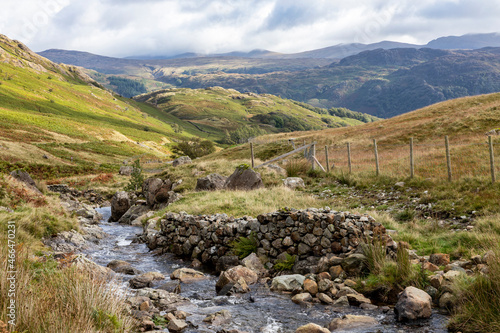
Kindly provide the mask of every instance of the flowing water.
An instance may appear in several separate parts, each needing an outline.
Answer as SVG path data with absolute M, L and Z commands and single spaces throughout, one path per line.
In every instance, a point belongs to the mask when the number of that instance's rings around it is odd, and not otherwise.
M 187 333 L 195 332 L 214 333 L 222 329 L 237 329 L 248 332 L 275 333 L 293 333 L 299 327 L 308 323 L 316 323 L 324 327 L 333 319 L 347 314 L 366 315 L 375 317 L 381 325 L 367 329 L 351 330 L 341 332 L 388 332 L 437 333 L 446 332 L 446 317 L 434 312 L 431 318 L 414 325 L 404 325 L 396 322 L 392 310 L 385 314 L 380 311 L 366 311 L 355 307 L 341 308 L 316 304 L 310 307 L 301 306 L 293 303 L 288 295 L 283 295 L 270 292 L 266 286 L 253 286 L 251 293 L 234 296 L 217 296 L 215 290 L 216 276 L 210 274 L 208 279 L 192 283 L 185 283 L 181 285 L 181 295 L 190 299 L 191 304 L 177 308 L 190 314 L 186 321 L 193 326 L 183 331 Z M 109 236 L 101 241 L 96 247 L 85 252 L 91 259 L 104 266 L 114 259 L 127 261 L 134 267 L 144 272 L 153 271 L 159 272 L 166 276 L 166 281 L 161 281 L 157 286 L 168 281 L 168 276 L 177 268 L 188 267 L 190 263 L 167 254 L 158 256 L 151 254 L 145 244 L 132 243 L 134 237 L 142 232 L 142 228 L 106 222 L 110 215 L 110 207 L 104 207 L 96 210 L 103 215 L 103 221 L 100 225 Z M 207 315 L 224 309 L 228 310 L 232 316 L 230 323 L 215 328 L 202 321 Z M 128 292 L 128 280 L 132 277 L 123 275 L 123 288 Z

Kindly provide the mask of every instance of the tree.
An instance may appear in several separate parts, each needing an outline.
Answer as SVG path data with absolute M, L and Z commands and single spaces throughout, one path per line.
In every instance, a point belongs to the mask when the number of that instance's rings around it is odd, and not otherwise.
M 181 155 L 186 155 L 193 159 L 199 157 L 207 155 L 216 151 L 215 147 L 212 141 L 208 140 L 202 140 L 196 137 L 189 140 L 185 140 L 176 144 L 172 149 L 174 153 Z
M 135 160 L 133 165 L 133 169 L 129 183 L 125 188 L 126 191 L 132 191 L 136 192 L 139 190 L 143 191 L 142 190 L 142 185 L 144 181 L 144 177 L 142 174 L 142 168 L 140 164 L 140 163 L 139 159 Z

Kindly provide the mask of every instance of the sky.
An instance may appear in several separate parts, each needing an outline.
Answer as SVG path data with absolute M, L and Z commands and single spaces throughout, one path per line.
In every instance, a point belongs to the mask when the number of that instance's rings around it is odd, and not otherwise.
M 0 14 L 0 33 L 24 43 L 36 52 L 54 48 L 83 51 L 102 55 L 118 57 L 151 55 L 156 56 L 170 56 L 188 52 L 207 54 L 263 49 L 284 53 L 296 53 L 344 43 L 372 43 L 385 40 L 421 44 L 442 36 L 457 36 L 469 33 L 499 32 L 500 0 L 264 0 L 52 0 L 4 0 Z

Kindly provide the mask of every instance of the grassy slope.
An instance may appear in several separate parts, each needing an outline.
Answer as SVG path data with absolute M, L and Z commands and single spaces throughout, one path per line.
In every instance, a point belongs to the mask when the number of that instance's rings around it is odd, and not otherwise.
M 146 104 L 118 97 L 103 89 L 75 68 L 56 65 L 47 60 L 36 55 L 24 47 L 21 48 L 14 42 L 3 36 L 0 40 L 0 143 L 0 156 L 3 161 L 13 163 L 18 162 L 57 166 L 93 165 L 102 163 L 115 164 L 133 156 L 144 155 L 159 158 L 170 152 L 160 144 L 187 135 L 189 131 L 195 132 L 195 127 Z M 180 134 L 174 133 L 170 125 L 175 122 L 188 131 Z M 41 159 L 44 154 L 50 158 Z
M 309 129 L 323 129 L 328 127 L 320 118 L 327 118 L 337 124 L 350 125 L 357 125 L 362 123 L 358 120 L 346 118 L 334 117 L 327 115 L 320 115 L 295 104 L 291 101 L 270 95 L 244 94 L 232 89 L 228 90 L 216 87 L 208 89 L 170 89 L 142 95 L 135 97 L 136 100 L 155 104 L 167 113 L 179 118 L 196 124 L 205 131 L 204 135 L 211 139 L 220 139 L 224 134 L 224 130 L 232 131 L 242 126 L 256 126 L 269 133 L 274 133 L 287 130 L 286 128 L 280 128 L 267 124 L 263 124 L 259 116 L 273 113 L 290 117 Z

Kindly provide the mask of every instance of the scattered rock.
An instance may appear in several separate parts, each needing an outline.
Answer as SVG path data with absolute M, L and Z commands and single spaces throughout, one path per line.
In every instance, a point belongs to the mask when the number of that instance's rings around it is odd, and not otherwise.
M 69 231 L 65 231 L 58 234 L 54 237 L 49 238 L 42 241 L 47 246 L 51 247 L 54 251 L 59 252 L 68 253 L 73 252 L 77 252 L 86 249 L 89 245 L 83 236 L 83 235 L 74 230 Z
M 125 261 L 119 260 L 114 260 L 109 263 L 108 263 L 107 267 L 114 271 L 114 272 L 124 274 L 131 275 L 135 275 L 140 274 L 140 271 L 132 267 L 131 264 Z
M 173 280 L 179 280 L 184 283 L 198 280 L 205 279 L 206 277 L 204 273 L 188 268 L 182 268 L 175 270 L 169 277 Z
M 225 183 L 224 188 L 231 190 L 254 190 L 260 188 L 264 186 L 260 174 L 252 169 L 248 167 L 249 168 L 238 167 L 231 176 L 228 177 Z
M 269 164 L 265 167 L 281 175 L 286 176 L 287 173 L 286 170 L 279 166 L 275 164 Z
M 214 191 L 223 189 L 227 178 L 216 173 L 214 173 L 202 178 L 197 179 L 197 182 L 195 190 L 198 191 Z
M 372 327 L 378 325 L 378 321 L 374 318 L 368 316 L 356 315 L 346 315 L 342 317 L 333 319 L 329 324 L 327 328 L 331 331 L 342 330 L 349 331 L 355 329 L 365 328 Z
M 134 167 L 132 166 L 121 166 L 119 172 L 120 175 L 126 176 L 130 176 L 132 173 L 134 169 Z
M 335 306 L 349 307 L 350 305 L 347 296 L 342 296 L 338 298 L 334 303 Z
M 333 299 L 326 294 L 324 293 L 319 293 L 318 292 L 317 297 L 322 303 L 329 304 L 329 305 L 334 303 Z
M 404 187 L 405 185 L 405 183 L 403 182 L 399 182 L 395 183 L 395 186 L 398 187 Z
M 227 310 L 222 310 L 215 313 L 209 315 L 203 319 L 203 322 L 211 323 L 212 325 L 219 326 L 222 324 L 227 323 L 231 320 L 231 313 Z
M 167 326 L 168 330 L 172 332 L 179 332 L 188 327 L 188 326 L 184 320 L 181 320 L 176 318 L 172 318 L 169 322 Z
M 276 291 L 283 291 L 292 292 L 301 291 L 304 284 L 305 277 L 303 275 L 295 274 L 293 275 L 286 275 L 275 277 L 272 281 L 271 286 L 271 290 Z
M 161 273 L 155 272 L 148 272 L 133 278 L 129 280 L 129 284 L 131 288 L 135 289 L 139 289 L 148 287 L 152 287 L 153 283 L 153 281 L 157 280 L 161 280 L 165 278 Z
M 301 293 L 297 294 L 292 297 L 292 301 L 297 304 L 302 304 L 307 302 L 312 301 L 312 297 L 310 293 L 306 292 L 305 293 Z
M 285 179 L 284 180 L 284 186 L 294 190 L 297 188 L 305 188 L 304 180 L 302 178 L 298 177 L 289 177 Z
M 191 164 L 192 162 L 191 158 L 188 156 L 183 156 L 176 159 L 172 162 L 173 167 L 175 167 L 187 164 Z
M 119 218 L 117 222 L 122 224 L 133 225 L 142 226 L 142 224 L 140 220 L 141 217 L 146 215 L 146 213 L 150 211 L 149 207 L 145 205 L 139 204 L 137 204 L 132 206 Z
M 347 297 L 350 305 L 359 306 L 362 304 L 371 304 L 371 300 L 360 294 L 346 294 Z
M 449 292 L 445 292 L 439 299 L 439 307 L 445 309 L 449 312 L 451 313 L 456 306 L 457 304 L 457 297 L 451 293 Z
M 231 289 L 237 292 L 248 292 L 249 290 L 248 285 L 254 284 L 258 281 L 258 277 L 256 273 L 249 269 L 243 266 L 236 266 L 226 271 L 222 271 L 216 284 L 216 290 L 219 294 L 223 287 L 229 284 L 233 284 Z
M 429 262 L 435 265 L 440 266 L 445 266 L 449 264 L 450 264 L 450 256 L 449 254 L 437 253 L 435 254 L 431 254 L 429 260 Z
M 254 272 L 260 277 L 265 277 L 263 276 L 267 275 L 267 271 L 261 261 L 254 252 L 249 255 L 242 260 L 243 265 Z
M 109 221 L 111 222 L 115 222 L 117 221 L 127 212 L 131 205 L 131 201 L 130 197 L 128 193 L 124 191 L 116 192 L 112 199 L 111 204 L 111 216 Z
M 324 328 L 318 325 L 313 323 L 309 323 L 309 324 L 299 327 L 295 332 L 296 333 L 330 333 L 330 331 L 326 328 Z
M 395 314 L 398 321 L 405 321 L 412 320 L 429 318 L 432 314 L 431 309 L 432 298 L 424 291 L 414 287 L 407 287 L 400 295 L 394 309 Z
M 84 254 L 76 255 L 72 261 L 72 263 L 76 268 L 89 274 L 97 278 L 102 279 L 107 279 L 113 277 L 113 271 L 106 267 L 101 266 L 87 258 Z
M 304 280 L 303 287 L 304 291 L 308 292 L 309 293 L 314 296 L 315 295 L 318 293 L 318 287 L 317 282 L 311 279 L 307 278 Z

